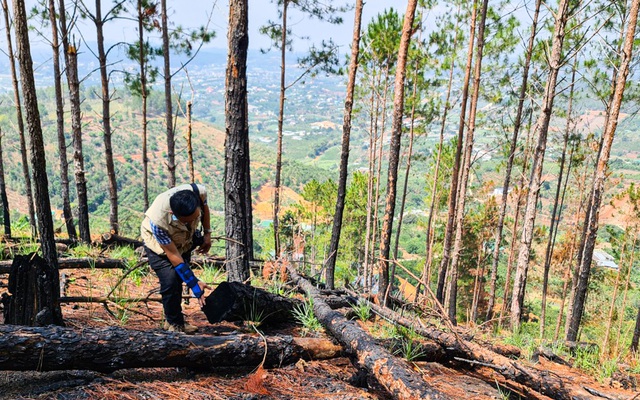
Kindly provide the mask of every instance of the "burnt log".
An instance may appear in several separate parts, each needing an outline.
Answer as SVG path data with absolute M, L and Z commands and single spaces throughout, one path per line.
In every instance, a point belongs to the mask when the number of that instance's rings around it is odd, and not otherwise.
M 124 259 L 101 258 L 58 258 L 59 269 L 124 269 L 129 266 Z M 192 266 L 201 266 L 205 264 L 213 265 L 217 267 L 224 268 L 225 264 L 225 260 L 214 257 L 199 256 L 194 255 L 191 260 Z M 10 273 L 13 260 L 4 260 L 0 262 L 0 274 L 5 274 Z M 261 261 L 253 261 L 250 263 L 252 270 L 259 269 Z M 139 259 L 139 263 L 147 263 L 147 258 L 143 257 Z
M 359 364 L 366 368 L 395 399 L 446 399 L 451 398 L 435 389 L 416 372 L 405 361 L 395 357 L 381 346 L 356 323 L 348 320 L 340 313 L 331 309 L 322 299 L 321 293 L 312 284 L 300 277 L 292 267 L 288 267 L 291 278 L 314 301 L 313 306 L 315 315 L 324 327 L 337 339 L 342 343 L 346 350 L 356 356 Z
M 48 264 L 45 259 L 35 253 L 18 257 L 14 259 L 10 269 L 8 284 L 8 293 L 2 293 L 2 300 L 5 324 L 14 324 L 32 326 L 42 326 L 51 324 L 64 325 L 60 309 L 58 287 L 58 271 L 55 267 Z
M 109 232 L 101 235 L 101 239 L 98 244 L 103 247 L 112 247 L 116 246 L 137 248 L 143 246 L 144 244 L 142 241 L 125 237 L 114 233 Z
M 122 259 L 100 258 L 59 258 L 58 261 L 59 265 L 59 269 L 93 269 L 91 268 L 100 269 L 123 269 L 127 267 L 126 261 Z M 11 270 L 11 266 L 14 260 L 6 260 L 4 261 L 0 261 L 0 273 L 9 273 Z
M 210 323 L 217 323 L 223 321 L 233 322 L 240 321 L 248 321 L 259 322 L 263 325 L 268 324 L 287 322 L 294 322 L 293 309 L 302 305 L 302 301 L 273 294 L 259 288 L 237 282 L 221 282 L 205 300 L 205 305 L 202 309 Z
M 528 387 L 544 395 L 558 400 L 589 399 L 595 398 L 582 388 L 574 385 L 570 382 L 551 372 L 528 367 L 506 357 L 484 348 L 476 343 L 462 339 L 458 336 L 433 327 L 417 327 L 415 323 L 393 311 L 370 303 L 372 310 L 377 314 L 400 325 L 414 329 L 416 333 L 437 342 L 447 351 L 448 355 L 472 364 L 477 364 L 491 368 L 506 378 Z
M 265 353 L 264 340 L 260 335 L 192 336 L 167 331 L 136 331 L 118 327 L 73 329 L 55 326 L 41 327 L 26 327 L 3 324 L 0 328 L 0 370 L 24 371 L 87 370 L 106 372 L 129 368 L 178 367 L 208 370 L 217 368 L 238 367 L 255 368 L 261 363 Z M 289 336 L 270 336 L 266 338 L 267 348 L 265 367 L 272 367 L 293 363 L 302 358 L 331 358 L 340 355 L 341 348 L 324 339 L 300 339 Z
M 357 305 L 357 298 L 351 296 L 347 296 L 332 294 L 330 295 L 323 296 L 323 299 L 330 308 L 334 310 L 342 308 L 350 308 L 353 306 Z

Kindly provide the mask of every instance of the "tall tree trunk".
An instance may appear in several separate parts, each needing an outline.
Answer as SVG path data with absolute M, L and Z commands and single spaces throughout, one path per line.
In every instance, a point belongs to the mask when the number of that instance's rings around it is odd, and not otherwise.
M 34 185 L 38 228 L 43 258 L 49 267 L 57 270 L 58 266 L 57 253 L 54 238 L 54 229 L 49 198 L 48 179 L 46 173 L 46 161 L 41 122 L 36 94 L 36 89 L 29 43 L 28 28 L 24 0 L 14 0 L 13 5 L 17 49 L 26 116 L 27 127 L 29 132 L 31 146 L 30 151 Z M 49 308 L 47 315 L 47 320 L 42 323 L 49 324 L 64 325 L 59 300 L 59 278 L 56 272 L 49 281 L 50 289 L 47 304 L 43 304 L 44 308 Z
M 4 233 L 5 237 L 10 238 L 11 236 L 11 228 L 10 213 L 8 199 L 6 189 L 4 169 L 2 142 L 2 133 L 0 129 L 0 198 L 2 202 L 2 211 L 3 219 Z
M 478 29 L 477 55 L 476 56 L 474 70 L 474 87 L 471 100 L 468 130 L 465 141 L 464 159 L 460 175 L 459 190 L 456 209 L 456 234 L 454 244 L 454 251 L 451 259 L 450 274 L 450 281 L 448 295 L 448 311 L 449 317 L 454 324 L 456 320 L 458 266 L 460 257 L 463 247 L 463 236 L 466 196 L 472 160 L 477 108 L 480 94 L 480 88 L 484 40 L 485 24 L 488 5 L 488 0 L 484 0 L 482 4 Z
M 87 185 L 85 175 L 82 142 L 81 112 L 80 99 L 80 83 L 78 75 L 77 52 L 77 47 L 75 43 L 70 44 L 69 39 L 69 34 L 67 26 L 64 0 L 59 0 L 59 15 L 62 39 L 65 56 L 67 80 L 68 85 L 71 111 L 72 133 L 74 153 L 73 154 L 78 207 L 78 224 L 80 240 L 87 244 L 91 242 L 89 223 Z
M 569 327 L 566 339 L 570 341 L 576 341 L 584 307 L 587 292 L 594 247 L 598 229 L 598 223 L 600 207 L 604 190 L 604 185 L 611 148 L 616 129 L 631 59 L 634 39 L 638 17 L 638 9 L 640 5 L 640 0 L 632 0 L 629 15 L 629 25 L 626 33 L 620 66 L 618 70 L 614 94 L 607 117 L 607 122 L 603 134 L 603 145 L 600 152 L 594 176 L 591 200 L 591 206 L 587 213 L 586 224 L 588 228 L 580 266 L 578 282 L 575 290 Z
M 329 289 L 334 289 L 334 274 L 340 238 L 346 194 L 346 187 L 348 175 L 348 167 L 352 112 L 359 53 L 360 36 L 363 4 L 363 0 L 356 0 L 354 20 L 354 25 L 346 95 L 343 123 L 343 129 L 338 189 L 329 250 L 329 257 L 326 263 L 326 284 Z
M 59 60 L 60 59 L 58 33 L 55 5 L 54 0 L 48 0 L 49 14 L 52 31 L 53 66 L 56 109 L 56 117 L 60 172 L 61 188 L 63 203 L 63 215 L 69 239 L 76 241 L 77 239 L 76 231 L 71 208 L 69 192 L 68 162 L 67 155 L 67 147 L 64 128 L 64 106 L 61 81 L 62 77 Z
M 374 113 L 375 103 L 374 90 L 375 84 L 372 82 L 372 87 L 370 101 L 370 136 L 368 154 L 369 163 L 368 168 L 367 195 L 367 213 L 366 217 L 364 262 L 363 281 L 363 286 L 368 290 L 371 286 L 370 278 L 372 267 L 371 247 L 373 247 L 371 238 L 372 234 L 373 198 L 374 177 L 375 157 L 376 135 L 375 111 Z M 376 81 L 374 76 L 371 81 Z
M 567 293 L 571 279 L 571 263 L 575 249 L 577 235 L 574 233 L 571 237 L 571 241 L 569 249 L 568 257 L 564 260 L 563 264 L 566 269 L 563 279 L 564 282 L 561 297 L 561 302 L 556 322 L 556 326 L 554 332 L 553 341 L 557 341 L 564 314 L 564 309 Z M 566 193 L 570 175 L 571 168 L 573 161 L 573 155 L 577 146 L 578 141 L 575 141 L 572 147 L 569 158 L 569 165 L 564 185 L 561 202 L 560 203 L 560 215 L 564 206 Z M 581 212 L 582 202 L 579 202 L 578 209 L 576 214 L 575 227 L 579 226 L 579 216 Z
M 482 277 L 484 277 L 485 267 L 484 269 L 483 257 L 484 239 L 478 243 L 476 263 L 474 282 L 472 303 L 471 308 L 471 315 L 470 319 L 474 324 L 477 319 L 478 315 L 478 306 L 482 289 L 481 291 L 482 281 Z
M 633 235 L 634 239 L 632 245 L 630 259 L 628 263 L 629 267 L 627 272 L 624 289 L 623 298 L 621 306 L 621 310 L 620 314 L 624 315 L 626 309 L 627 299 L 630 282 L 631 274 L 635 260 L 637 242 L 638 240 L 637 233 L 638 235 L 638 230 L 637 225 L 634 229 Z M 617 328 L 616 341 L 614 349 L 613 354 L 617 354 L 619 348 L 619 344 L 621 335 L 622 326 L 624 318 L 619 318 L 618 324 Z
M 466 117 L 466 111 L 471 75 L 475 34 L 475 28 L 477 12 L 476 4 L 474 0 L 473 11 L 471 18 L 470 29 L 469 43 L 467 55 L 467 61 L 462 89 L 461 107 L 460 111 L 459 126 L 456 151 L 451 174 L 451 184 L 449 196 L 449 203 L 443 248 L 443 252 L 439 270 L 436 294 L 437 300 L 444 305 L 445 286 L 449 264 L 451 256 L 451 249 L 454 231 L 458 189 L 459 172 L 461 165 L 464 128 L 464 124 Z
M 428 216 L 426 230 L 426 247 L 425 251 L 426 255 L 423 271 L 422 281 L 429 284 L 431 279 L 431 270 L 433 255 L 433 227 L 436 210 L 436 200 L 439 196 L 436 195 L 442 157 L 442 153 L 444 142 L 444 134 L 446 126 L 446 119 L 449 111 L 452 107 L 451 101 L 451 96 L 453 77 L 455 66 L 455 57 L 452 57 L 449 73 L 446 95 L 444 104 L 445 104 L 440 123 L 439 142 L 435 168 L 433 174 L 433 182 L 431 188 L 431 196 Z M 454 41 L 452 49 L 452 54 L 456 54 L 458 49 L 458 35 L 454 35 Z M 458 32 L 458 23 L 459 19 L 456 16 L 456 24 L 453 32 Z M 457 9 L 459 14 L 460 8 Z
M 572 115 L 576 67 L 577 60 L 574 60 L 572 71 L 570 90 L 568 104 L 567 118 L 563 142 L 563 146 L 559 168 L 558 178 L 551 217 L 551 221 L 549 229 L 549 235 L 547 245 L 545 252 L 545 259 L 543 275 L 540 326 L 540 338 L 544 338 L 544 332 L 546 324 L 546 312 L 548 285 L 550 269 L 560 217 L 561 211 L 562 210 L 559 206 L 560 195 L 562 191 L 562 187 L 567 150 L 570 132 L 571 119 Z
M 549 62 L 549 74 L 542 103 L 542 111 L 536 122 L 535 135 L 538 139 L 533 161 L 523 225 L 518 257 L 511 308 L 511 324 L 514 331 L 519 330 L 524 297 L 529 261 L 531 245 L 537 209 L 536 209 L 541 183 L 542 168 L 545 154 L 548 130 L 555 97 L 556 84 L 559 71 L 562 64 L 562 50 L 568 16 L 569 0 L 561 0 L 558 7 Z
M 605 332 L 600 349 L 600 356 L 603 357 L 610 354 L 609 347 L 609 340 L 611 331 L 611 327 L 613 323 L 613 316 L 615 308 L 615 304 L 617 299 L 620 282 L 622 264 L 623 265 L 628 262 L 624 258 L 626 250 L 629 246 L 629 241 L 631 233 L 627 228 L 626 232 L 625 239 L 620 252 L 619 265 L 616 275 L 615 282 L 613 286 L 613 292 L 611 296 L 609 309 L 606 323 Z M 620 320 L 624 320 L 624 312 L 620 318 L 620 319 Z M 630 269 L 633 264 L 629 264 Z
M 373 210 L 371 239 L 372 243 L 371 248 L 372 256 L 372 260 L 379 260 L 379 254 L 376 256 L 376 245 L 378 238 L 379 231 L 380 191 L 382 164 L 384 152 L 384 146 L 386 122 L 387 100 L 388 96 L 389 68 L 387 64 L 384 72 L 383 85 L 383 92 L 382 101 L 380 101 L 380 95 L 376 96 L 376 101 L 375 130 L 378 132 L 376 145 L 377 157 L 374 161 L 375 170 L 376 170 L 374 178 L 375 184 L 375 190 L 372 205 Z M 380 117 L 381 121 L 377 122 Z M 373 268 L 371 272 L 373 275 Z
M 22 112 L 20 90 L 18 82 L 18 76 L 15 64 L 15 55 L 13 51 L 10 26 L 10 18 L 7 0 L 2 0 L 2 4 L 7 42 L 7 47 L 12 79 L 12 84 L 14 92 L 14 98 L 16 110 L 16 116 L 19 136 L 21 159 L 23 176 L 25 181 L 25 188 L 28 205 L 29 220 L 31 228 L 31 237 L 36 238 L 38 234 L 37 224 L 34 207 L 34 200 L 30 174 L 29 167 L 27 145 L 25 138 L 25 133 L 24 122 Z
M 190 181 L 191 183 L 195 183 L 195 175 L 193 159 L 192 134 L 192 102 L 188 101 L 186 105 L 187 129 L 187 135 L 186 139 L 187 145 L 188 166 Z
M 500 256 L 500 246 L 502 242 L 504 223 L 507 207 L 507 200 L 510 187 L 511 177 L 517 146 L 519 133 L 522 123 L 524 104 L 526 98 L 529 72 L 535 39 L 537 32 L 537 27 L 541 3 L 541 0 L 536 0 L 534 13 L 532 21 L 531 32 L 525 56 L 525 62 L 523 67 L 522 78 L 513 132 L 510 143 L 509 156 L 507 162 L 504 181 L 502 189 L 502 200 L 498 220 L 498 224 L 495 231 L 493 256 L 491 269 L 490 288 L 486 319 L 488 321 L 493 318 L 493 311 L 495 304 L 497 277 L 497 273 Z
M 148 174 L 148 161 L 149 163 L 147 147 L 147 95 L 146 62 L 145 49 L 144 34 L 142 0 L 137 1 L 139 41 L 139 56 L 140 78 L 140 85 L 142 104 L 142 150 L 143 172 L 143 190 L 144 208 L 146 211 L 149 207 Z
M 565 337 L 567 335 L 571 318 L 572 306 L 574 297 L 572 297 L 578 282 L 578 274 L 582 251 L 585 242 L 586 228 L 585 220 L 587 211 L 590 207 L 590 193 L 586 195 L 588 169 L 585 166 L 581 175 L 579 175 L 580 179 L 578 186 L 578 189 L 580 201 L 576 215 L 575 229 L 582 227 L 580 238 L 577 249 L 575 247 L 575 256 L 572 250 L 571 257 L 576 259 L 576 264 L 569 267 L 571 275 L 571 286 L 569 299 L 567 307 L 567 316 L 565 322 L 564 333 Z
M 394 261 L 398 259 L 398 255 L 399 243 L 405 207 L 408 188 L 408 183 L 411 167 L 411 161 L 414 141 L 415 111 L 415 102 L 417 90 L 417 67 L 415 70 L 412 94 L 414 101 L 411 108 L 409 140 L 406 160 L 406 166 L 399 212 L 398 223 L 395 234 L 393 254 L 393 259 Z M 390 282 L 387 290 L 387 294 L 393 289 L 393 285 L 395 274 L 396 266 L 395 261 L 391 268 L 389 283 Z
M 533 109 L 531 108 L 529 112 L 528 132 L 526 137 L 523 158 L 523 164 L 519 182 L 517 186 L 518 190 L 515 207 L 511 238 L 509 249 L 503 294 L 502 304 L 500 309 L 500 313 L 498 321 L 498 325 L 501 329 L 505 311 L 510 306 L 509 302 L 510 296 L 511 278 L 515 256 L 515 252 L 517 245 L 517 235 L 519 223 L 525 190 L 526 171 L 528 170 L 528 162 L 531 150 Z
M 273 223 L 274 235 L 275 257 L 281 257 L 281 246 L 279 234 L 279 224 L 280 194 L 281 179 L 282 159 L 284 111 L 286 85 L 285 67 L 286 55 L 287 21 L 287 15 L 288 5 L 290 0 L 283 0 L 282 21 L 281 58 L 279 111 L 278 118 L 278 131 L 277 142 L 276 165 L 276 171 L 274 193 Z
M 167 0 L 161 0 L 161 13 L 162 35 L 162 44 L 164 64 L 165 109 L 167 146 L 167 167 L 169 174 L 168 187 L 174 187 L 176 184 L 176 176 L 175 172 L 176 168 L 175 159 L 175 141 L 173 127 L 173 117 L 172 104 L 171 81 L 170 56 L 169 39 L 167 13 Z
M 389 278 L 389 264 L 390 244 L 395 210 L 396 196 L 397 174 L 402 133 L 402 120 L 404 109 L 404 87 L 406 75 L 406 64 L 417 4 L 417 0 L 409 0 L 405 14 L 399 49 L 394 88 L 394 98 L 392 126 L 392 133 L 389 150 L 389 159 L 386 202 L 380 241 L 379 286 L 379 293 L 384 295 L 386 300 L 387 289 L 390 285 Z
M 226 236 L 231 239 L 226 241 L 227 276 L 229 281 L 245 282 L 250 276 L 248 249 L 252 247 L 253 243 L 245 241 L 252 226 L 247 224 L 252 213 L 251 203 L 245 200 L 252 197 L 244 192 L 250 185 L 245 184 L 246 174 L 244 169 L 249 168 L 250 156 L 248 149 L 249 136 L 247 94 L 247 53 L 249 40 L 248 33 L 248 0 L 235 0 L 230 3 L 229 12 L 229 26 L 228 31 L 229 49 L 227 61 L 225 111 L 226 121 L 225 160 L 225 226 Z
M 638 310 L 632 341 L 630 347 L 630 351 L 634 353 L 638 351 L 640 339 L 640 306 L 638 306 Z
M 96 0 L 95 5 L 95 15 L 94 22 L 96 26 L 97 38 L 98 57 L 100 68 L 101 88 L 103 137 L 107 175 L 109 188 L 109 200 L 110 204 L 109 223 L 112 232 L 116 234 L 119 232 L 118 214 L 118 192 L 113 155 L 112 136 L 110 106 L 111 96 L 109 88 L 109 78 L 107 70 L 107 54 L 104 47 L 104 38 L 103 29 L 105 21 L 102 17 L 101 4 L 101 0 Z

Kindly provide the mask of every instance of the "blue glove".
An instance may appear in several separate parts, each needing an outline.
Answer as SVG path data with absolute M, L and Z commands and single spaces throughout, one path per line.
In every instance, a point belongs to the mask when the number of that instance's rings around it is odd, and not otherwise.
M 203 294 L 202 290 L 198 284 L 198 280 L 195 276 L 190 268 L 187 264 L 183 262 L 176 266 L 175 269 L 176 272 L 185 284 L 191 289 L 193 293 L 196 298 L 200 298 Z

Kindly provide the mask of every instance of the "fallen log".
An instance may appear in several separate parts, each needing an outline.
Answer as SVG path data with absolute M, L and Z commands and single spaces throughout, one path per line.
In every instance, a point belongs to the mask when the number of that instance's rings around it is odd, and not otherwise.
M 100 258 L 59 258 L 58 261 L 59 265 L 59 269 L 93 269 L 91 268 L 100 269 L 122 269 L 127 267 L 126 261 L 122 259 Z M 9 273 L 13 262 L 13 260 L 4 260 L 0 262 L 0 273 Z
M 319 321 L 328 329 L 331 334 L 343 344 L 348 352 L 356 355 L 358 362 L 368 370 L 385 388 L 396 399 L 448 399 L 449 397 L 434 388 L 428 383 L 404 361 L 395 357 L 382 347 L 376 344 L 374 339 L 354 322 L 348 320 L 338 312 L 332 310 L 322 299 L 319 290 L 298 275 L 294 269 L 290 267 L 288 269 L 293 282 L 303 289 L 313 301 L 314 312 Z
M 127 261 L 122 259 L 102 258 L 58 258 L 59 269 L 124 269 L 128 267 Z M 226 261 L 218 258 L 198 256 L 192 256 L 192 265 L 202 266 L 205 264 L 221 267 L 225 266 Z M 0 263 L 0 274 L 6 274 L 10 272 L 12 260 L 2 260 Z M 257 268 L 261 265 L 261 261 L 254 261 L 250 263 L 252 269 Z M 147 260 L 146 256 L 139 259 L 139 263 L 146 264 Z
M 190 336 L 179 333 L 160 331 L 135 331 L 119 327 L 74 329 L 55 326 L 41 327 L 29 327 L 10 325 L 0 325 L 0 370 L 24 371 L 87 370 L 106 372 L 129 368 L 174 367 L 187 367 L 195 369 L 210 369 L 228 367 L 240 367 L 255 368 L 261 363 L 265 351 L 263 338 L 258 335 Z M 293 363 L 302 358 L 331 358 L 339 355 L 341 348 L 324 339 L 300 339 L 289 336 L 266 336 L 267 348 L 265 366 L 270 367 Z
M 294 308 L 302 306 L 302 301 L 273 294 L 259 288 L 237 282 L 221 282 L 205 300 L 205 305 L 202 309 L 210 323 L 217 323 L 223 321 L 233 322 L 240 321 L 248 321 L 259 322 L 263 325 L 268 324 L 286 322 L 294 322 L 295 318 L 293 314 Z
M 487 382 L 464 371 L 459 371 L 434 362 L 415 362 L 424 378 L 430 381 L 433 381 L 435 386 L 456 399 L 498 399 L 505 398 L 503 394 L 511 389 L 502 387 L 495 382 Z M 522 397 L 513 397 L 517 399 Z
M 137 303 L 158 302 L 162 302 L 161 296 L 154 296 L 131 298 L 121 298 L 101 296 L 64 296 L 59 298 L 59 302 L 64 304 L 75 303 L 106 303 L 110 302 L 121 303 Z M 193 299 L 193 297 L 189 295 L 183 295 L 182 298 L 186 300 L 187 299 Z
M 144 245 L 142 241 L 135 239 L 128 238 L 114 233 L 109 232 L 101 235 L 101 239 L 98 244 L 104 247 L 108 247 L 117 246 L 138 248 Z
M 440 344 L 451 356 L 470 360 L 493 369 L 506 378 L 524 385 L 546 396 L 559 400 L 588 399 L 596 399 L 583 389 L 574 385 L 549 371 L 544 371 L 523 365 L 484 348 L 475 343 L 461 339 L 455 335 L 431 327 L 417 327 L 413 321 L 399 315 L 390 309 L 382 308 L 372 303 L 369 303 L 374 312 L 384 318 L 406 327 L 411 328 L 418 334 L 433 340 Z

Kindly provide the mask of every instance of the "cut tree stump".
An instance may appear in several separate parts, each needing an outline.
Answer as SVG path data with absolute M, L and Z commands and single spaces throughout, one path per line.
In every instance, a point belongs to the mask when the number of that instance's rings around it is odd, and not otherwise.
M 289 267 L 289 273 L 294 282 L 306 292 L 313 300 L 314 313 L 320 322 L 328 329 L 330 333 L 344 345 L 347 351 L 355 355 L 361 365 L 365 367 L 394 398 L 410 400 L 419 399 L 448 399 L 451 398 L 435 389 L 428 383 L 403 360 L 395 357 L 382 347 L 375 343 L 375 340 L 354 322 L 348 320 L 338 312 L 333 310 L 323 301 L 319 290 L 298 275 L 293 268 Z
M 256 368 L 261 362 L 265 352 L 263 338 L 257 335 L 195 336 L 163 331 L 137 331 L 116 327 L 102 328 L 85 328 L 78 330 L 54 326 L 42 327 L 26 327 L 10 325 L 0 325 L 0 370 L 24 371 L 85 370 L 108 372 L 128 368 L 173 367 L 187 367 L 195 369 L 209 369 L 231 367 Z M 342 349 L 326 339 L 301 339 L 288 336 L 266 336 L 267 350 L 265 368 L 293 363 L 302 358 L 328 359 L 338 356 Z
M 294 322 L 293 309 L 302 305 L 302 301 L 273 294 L 259 288 L 237 282 L 221 282 L 205 300 L 203 311 L 210 323 L 217 323 L 223 321 L 235 322 L 240 321 L 246 321 L 261 322 L 261 325 L 285 322 Z

